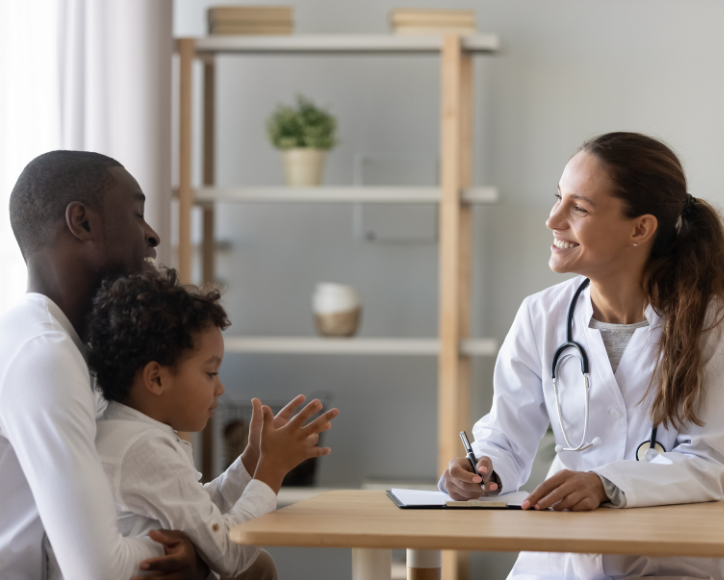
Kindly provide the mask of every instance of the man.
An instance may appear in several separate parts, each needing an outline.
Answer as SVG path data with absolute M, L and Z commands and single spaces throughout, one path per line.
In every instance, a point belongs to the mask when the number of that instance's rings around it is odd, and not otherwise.
M 153 571 L 149 578 L 205 579 L 209 571 L 186 537 L 179 532 L 158 532 L 151 539 L 125 538 L 118 533 L 112 495 L 95 448 L 97 402 L 83 354 L 86 323 L 94 295 L 104 275 L 142 271 L 145 259 L 155 257 L 159 236 L 144 220 L 144 195 L 134 178 L 115 160 L 96 153 L 57 151 L 38 156 L 22 171 L 10 198 L 10 222 L 28 268 L 28 291 L 21 303 L 0 319 L 0 535 L 0 577 L 4 580 L 39 580 L 45 577 L 46 561 L 43 541 L 50 543 L 66 580 L 128 580 L 140 568 Z

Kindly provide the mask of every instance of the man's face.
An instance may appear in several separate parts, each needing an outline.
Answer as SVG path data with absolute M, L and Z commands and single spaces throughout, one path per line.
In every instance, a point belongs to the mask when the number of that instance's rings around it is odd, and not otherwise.
M 140 272 L 144 269 L 145 258 L 156 258 L 155 248 L 160 242 L 159 236 L 146 222 L 144 218 L 145 197 L 135 179 L 122 167 L 114 167 L 110 169 L 118 183 L 106 193 L 103 200 L 103 234 L 105 273 L 116 273 L 131 274 Z

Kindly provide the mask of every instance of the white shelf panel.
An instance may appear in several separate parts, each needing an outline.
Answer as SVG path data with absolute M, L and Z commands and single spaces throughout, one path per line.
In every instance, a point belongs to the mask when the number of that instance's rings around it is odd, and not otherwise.
M 195 200 L 199 203 L 220 202 L 271 203 L 356 203 L 361 202 L 398 204 L 413 203 L 439 203 L 442 195 L 442 190 L 438 187 L 346 187 L 325 186 L 321 187 L 205 187 L 195 190 Z M 467 203 L 476 204 L 492 204 L 498 202 L 498 190 L 494 187 L 474 187 L 464 189 L 461 194 L 462 200 Z
M 343 338 L 291 337 L 227 337 L 225 339 L 225 352 L 244 353 L 343 355 L 378 355 L 391 356 L 398 355 L 421 356 L 438 356 L 440 349 L 439 339 L 413 339 Z M 461 342 L 461 353 L 470 356 L 495 356 L 499 347 L 494 339 L 468 339 Z
M 378 35 L 299 35 L 257 36 L 225 35 L 195 38 L 197 52 L 212 53 L 270 53 L 281 54 L 285 53 L 370 54 L 407 53 L 419 54 L 440 53 L 443 43 L 443 35 L 421 36 L 398 36 L 390 34 Z M 493 54 L 501 48 L 498 36 L 493 34 L 477 34 L 461 38 L 463 50 L 470 53 Z

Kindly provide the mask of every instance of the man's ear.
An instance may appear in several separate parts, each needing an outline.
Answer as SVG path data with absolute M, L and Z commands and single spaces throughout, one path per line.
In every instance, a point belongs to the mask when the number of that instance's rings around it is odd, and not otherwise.
M 158 396 L 162 395 L 170 386 L 170 374 L 167 368 L 154 361 L 153 361 L 146 364 L 142 371 L 142 378 L 143 386 L 151 393 Z
M 98 235 L 100 231 L 100 217 L 97 212 L 89 208 L 81 202 L 75 201 L 69 204 L 66 208 L 65 216 L 68 229 L 73 236 L 82 241 L 87 241 Z

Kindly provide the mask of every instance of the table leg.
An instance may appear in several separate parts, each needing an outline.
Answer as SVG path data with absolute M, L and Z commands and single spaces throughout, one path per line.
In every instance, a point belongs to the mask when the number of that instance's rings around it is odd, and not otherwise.
M 390 580 L 391 576 L 391 550 L 381 549 L 368 549 L 356 548 L 352 550 L 352 580 Z
M 407 556 L 408 580 L 441 580 L 441 552 L 436 550 L 419 550 L 407 549 Z

